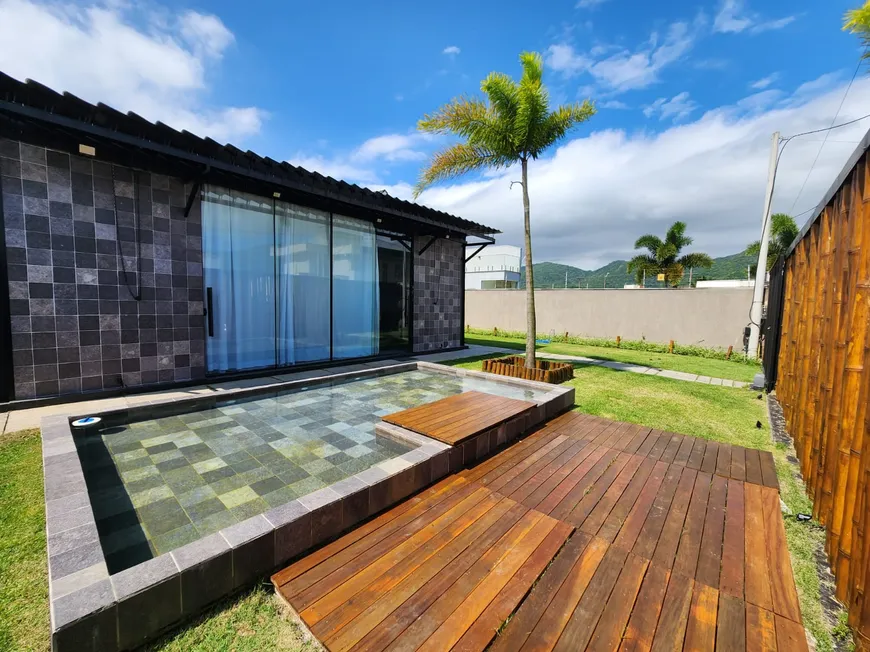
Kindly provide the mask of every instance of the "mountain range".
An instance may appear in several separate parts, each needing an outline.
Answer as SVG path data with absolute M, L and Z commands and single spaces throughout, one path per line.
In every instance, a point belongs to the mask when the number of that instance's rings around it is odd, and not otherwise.
M 567 273 L 567 287 L 600 288 L 605 287 L 605 277 L 607 287 L 620 288 L 627 284 L 635 283 L 634 274 L 627 271 L 627 260 L 616 260 L 595 270 L 586 270 L 568 265 L 550 262 L 534 263 L 535 288 L 562 288 L 566 286 L 566 271 Z M 705 280 L 748 279 L 747 267 L 755 263 L 756 259 L 741 252 L 733 255 L 715 258 L 712 268 L 693 270 L 692 281 Z M 662 285 L 653 278 L 647 278 L 647 287 L 658 287 Z M 525 268 L 522 269 L 520 287 L 525 287 Z M 689 273 L 687 269 L 682 285 L 689 285 Z

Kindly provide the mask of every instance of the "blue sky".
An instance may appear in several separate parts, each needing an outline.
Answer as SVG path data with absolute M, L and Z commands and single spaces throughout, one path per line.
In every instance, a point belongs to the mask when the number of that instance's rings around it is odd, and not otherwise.
M 533 168 L 530 183 L 537 258 L 591 267 L 631 253 L 633 240 L 644 231 L 663 232 L 675 218 L 687 221 L 699 247 L 714 255 L 732 254 L 758 235 L 770 133 L 777 128 L 785 135 L 831 124 L 860 55 L 857 39 L 840 31 L 843 12 L 858 2 L 729 0 L 638 2 L 630 0 L 575 0 L 530 4 L 521 1 L 416 3 L 332 2 L 91 3 L 0 0 L 0 70 L 19 78 L 31 77 L 51 86 L 271 156 L 407 198 L 426 157 L 449 140 L 424 138 L 413 130 L 420 116 L 459 94 L 477 94 L 480 80 L 492 69 L 518 75 L 517 54 L 524 49 L 544 53 L 553 102 L 595 99 L 600 112 Z M 798 213 L 815 206 L 870 123 L 832 134 L 805 184 L 806 175 L 822 143 L 816 138 L 788 145 L 774 208 Z M 521 217 L 519 190 L 509 191 L 510 170 L 446 184 L 425 193 L 419 201 L 504 230 L 503 243 L 519 244 Z M 865 69 L 848 92 L 837 122 L 860 116 L 870 104 L 870 86 Z

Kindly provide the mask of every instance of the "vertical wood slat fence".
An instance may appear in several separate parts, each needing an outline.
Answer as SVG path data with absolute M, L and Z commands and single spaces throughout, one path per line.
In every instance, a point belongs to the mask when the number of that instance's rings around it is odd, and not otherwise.
M 870 495 L 870 428 L 867 405 L 870 382 L 870 331 L 868 327 L 870 286 L 870 160 L 865 152 L 859 158 L 785 261 L 785 284 L 776 391 L 784 412 L 787 428 L 792 435 L 809 495 L 813 500 L 813 516 L 826 527 L 826 552 L 836 579 L 836 596 L 847 606 L 858 649 L 870 651 L 870 600 L 865 596 L 870 577 Z

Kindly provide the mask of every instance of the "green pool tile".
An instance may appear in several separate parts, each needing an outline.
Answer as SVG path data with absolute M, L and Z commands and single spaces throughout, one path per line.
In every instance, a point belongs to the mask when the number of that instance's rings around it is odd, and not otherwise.
M 121 462 L 116 462 L 116 467 L 120 473 L 141 468 L 148 466 L 154 466 L 149 456 L 145 456 L 134 459 L 128 460 Z
M 189 431 L 183 434 L 178 435 L 172 441 L 179 449 L 202 444 L 202 440 L 198 435 L 191 431 Z
M 292 485 L 310 476 L 311 475 L 298 466 L 290 465 L 286 469 L 276 474 L 287 486 Z
M 186 461 L 180 451 L 174 448 L 174 449 L 158 453 L 150 456 L 152 461 L 156 465 L 173 460 L 182 460 Z
M 157 554 L 163 554 L 199 539 L 200 535 L 192 522 L 161 535 L 155 536 L 152 542 Z
M 247 484 L 242 476 L 233 474 L 235 475 L 224 478 L 222 478 L 210 484 L 216 495 L 221 495 L 235 490 L 245 486 Z
M 269 509 L 269 505 L 262 498 L 258 497 L 255 500 L 248 501 L 230 509 L 230 512 L 239 522 L 262 513 Z
M 352 459 L 342 464 L 338 467 L 349 476 L 365 470 L 371 466 L 365 462 L 358 459 Z
M 348 475 L 340 469 L 336 467 L 333 467 L 317 475 L 317 477 L 327 485 L 337 482 L 347 477 Z
M 262 467 L 258 467 L 258 468 L 238 474 L 245 484 L 252 485 L 260 481 L 275 475 L 269 469 Z
M 326 483 L 325 483 L 314 476 L 310 476 L 302 480 L 289 486 L 300 496 L 303 496 L 326 486 Z
M 191 468 L 190 464 L 183 456 L 178 458 L 172 459 L 161 462 L 156 465 L 159 471 L 163 473 L 183 468 Z
M 216 457 L 216 454 L 204 443 L 199 443 L 193 445 L 184 447 L 178 449 L 191 464 L 202 462 Z
M 216 483 L 220 480 L 230 478 L 236 475 L 235 471 L 230 466 L 225 466 L 201 474 L 203 478 L 207 483 L 212 484 Z
M 156 445 L 145 448 L 145 449 L 149 455 L 153 455 L 158 454 L 163 452 L 175 450 L 177 448 L 176 443 L 172 442 L 168 442 Z
M 124 453 L 115 454 L 114 458 L 116 462 L 124 462 L 129 460 L 133 460 L 148 456 L 148 452 L 143 448 L 139 447 Z
M 262 496 L 266 503 L 271 507 L 277 507 L 287 503 L 301 496 L 290 487 L 286 486 L 282 484 L 281 488 L 266 494 Z
M 210 485 L 205 485 L 184 493 L 178 496 L 179 503 L 186 508 L 212 498 L 215 498 L 217 494 Z
M 254 459 L 247 451 L 243 450 L 237 452 L 222 456 L 224 462 L 229 465 L 234 465 L 242 462 L 249 461 Z
M 146 476 L 141 479 L 125 483 L 128 492 L 132 495 L 140 493 L 166 484 L 163 479 L 159 474 L 151 474 Z
M 207 472 L 219 469 L 228 465 L 222 458 L 214 457 L 214 458 L 195 463 L 192 466 L 197 473 L 204 474 Z
M 173 493 L 170 487 L 162 485 L 130 496 L 130 501 L 137 509 L 142 508 L 156 502 L 173 497 Z
M 135 545 L 144 544 L 148 543 L 147 538 L 140 524 L 137 524 L 101 537 L 101 544 L 105 555 L 109 555 L 120 551 Z
M 181 495 L 191 490 L 206 484 L 204 479 L 190 467 L 184 467 L 163 473 L 162 476 L 166 483 L 172 490 L 176 496 Z
M 251 484 L 250 487 L 257 495 L 262 496 L 277 490 L 285 486 L 283 482 L 278 477 L 271 476 Z
M 247 457 L 249 458 L 236 462 L 229 462 L 235 472 L 241 474 L 254 469 L 262 467 L 261 463 L 253 457 Z
M 151 539 L 175 529 L 190 523 L 189 518 L 175 497 L 159 501 L 136 509 L 146 531 Z
M 213 497 L 184 508 L 192 522 L 196 522 L 218 512 L 226 510 L 226 506 L 217 498 Z
M 301 465 L 301 468 L 313 476 L 333 468 L 333 465 L 321 459 Z
M 157 436 L 141 440 L 141 445 L 146 448 L 156 446 L 173 441 L 174 434 L 162 434 Z
M 232 508 L 249 501 L 253 500 L 258 497 L 254 490 L 249 486 L 244 486 L 234 490 L 223 494 L 219 494 L 219 498 L 227 508 Z

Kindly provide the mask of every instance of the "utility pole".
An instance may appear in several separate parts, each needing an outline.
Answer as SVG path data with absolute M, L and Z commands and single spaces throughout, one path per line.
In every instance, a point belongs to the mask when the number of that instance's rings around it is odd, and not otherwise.
M 752 304 L 750 311 L 750 333 L 747 354 L 749 358 L 756 358 L 760 339 L 760 325 L 762 317 L 764 289 L 766 274 L 766 265 L 771 227 L 770 214 L 776 169 L 780 132 L 774 132 L 771 142 L 768 179 L 762 221 L 762 231 Z
M 568 270 L 566 265 L 565 276 L 565 289 L 567 289 L 568 285 Z
M 604 280 L 604 289 L 606 289 L 606 284 L 607 278 L 609 274 L 609 272 L 608 271 L 605 275 Z
M 643 271 L 643 275 L 642 288 L 645 288 L 646 270 L 645 268 Z
M 689 287 L 692 287 L 692 283 L 693 269 L 694 268 L 690 267 L 690 272 Z

